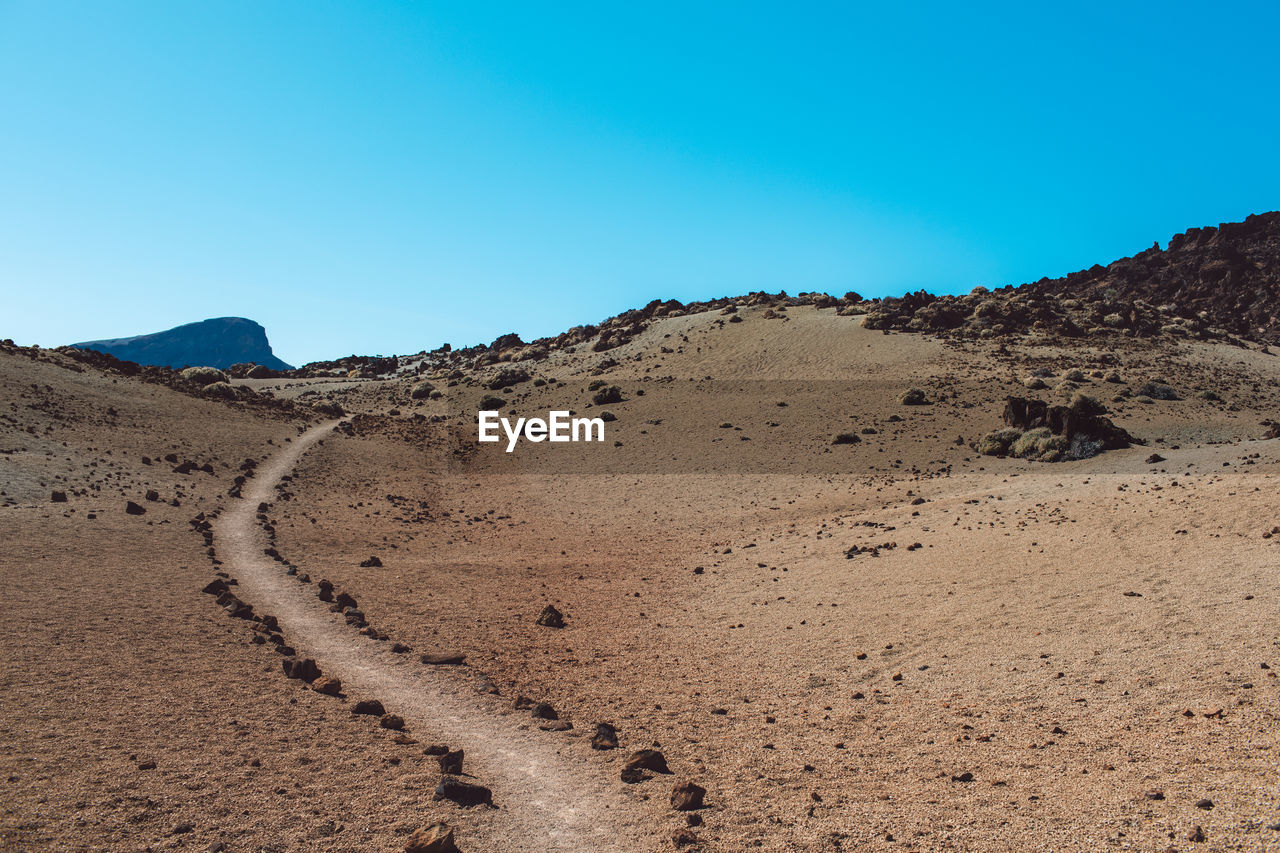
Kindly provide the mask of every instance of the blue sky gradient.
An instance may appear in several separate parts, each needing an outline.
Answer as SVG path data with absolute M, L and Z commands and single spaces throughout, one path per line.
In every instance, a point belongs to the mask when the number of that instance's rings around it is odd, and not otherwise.
M 1136 252 L 1179 231 L 1280 207 L 1280 66 L 1274 61 L 1280 3 L 874 4 L 718 4 L 235 2 L 0 0 L 0 337 L 47 345 L 143 333 L 213 316 L 241 315 L 265 324 L 277 353 L 292 364 L 353 353 L 388 354 L 491 340 L 507 330 L 531 338 L 599 319 L 656 298 L 699 299 L 760 289 L 892 295 L 919 288 L 951 293 L 1057 275 Z

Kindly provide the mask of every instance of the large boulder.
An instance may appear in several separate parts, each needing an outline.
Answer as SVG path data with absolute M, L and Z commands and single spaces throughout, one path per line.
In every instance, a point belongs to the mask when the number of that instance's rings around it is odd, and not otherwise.
M 1130 447 L 1135 441 L 1131 435 L 1104 416 L 1107 411 L 1095 398 L 1077 393 L 1068 405 L 1051 405 L 1045 401 L 1011 396 L 1007 398 L 1003 418 L 1010 427 L 1027 430 L 1045 426 L 1051 433 L 1072 441 L 1082 439 L 1100 442 L 1102 451 Z
M 988 434 L 979 445 L 980 452 L 989 455 L 1007 455 L 1051 461 L 1087 458 L 1105 450 L 1121 449 L 1140 442 L 1105 416 L 1107 410 L 1095 399 L 1078 392 L 1068 405 L 1052 405 L 1045 401 L 1012 396 L 1007 398 L 1003 418 L 1009 428 Z

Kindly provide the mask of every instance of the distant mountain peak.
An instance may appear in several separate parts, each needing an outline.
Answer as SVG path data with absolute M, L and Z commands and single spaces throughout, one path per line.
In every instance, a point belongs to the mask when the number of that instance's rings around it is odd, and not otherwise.
M 76 348 L 105 352 L 117 358 L 142 364 L 180 368 L 190 366 L 209 366 L 225 369 L 236 363 L 255 363 L 277 371 L 293 369 L 274 355 L 263 326 L 252 320 L 240 317 L 221 317 L 185 324 L 165 331 L 122 338 L 98 340 L 72 344 Z

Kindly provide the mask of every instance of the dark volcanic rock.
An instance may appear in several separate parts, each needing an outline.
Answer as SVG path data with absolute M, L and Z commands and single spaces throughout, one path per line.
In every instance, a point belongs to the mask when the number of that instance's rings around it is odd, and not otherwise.
M 624 767 L 620 772 L 621 781 L 627 784 L 636 784 L 647 780 L 652 777 L 643 770 L 638 768 Z
M 453 829 L 441 821 L 429 827 L 416 829 L 406 841 L 404 849 L 405 853 L 458 853 L 458 849 L 453 841 Z
M 244 318 L 224 317 L 184 325 L 162 332 L 125 338 L 100 340 L 73 344 L 76 348 L 107 353 L 119 359 L 140 364 L 179 368 L 190 366 L 207 366 L 226 369 L 237 363 L 252 362 L 272 370 L 288 370 L 292 368 L 273 354 L 264 329 L 258 323 Z
M 625 768 L 631 770 L 651 770 L 655 772 L 666 774 L 670 773 L 665 757 L 660 751 L 651 749 L 642 749 L 634 752 L 629 755 L 625 763 Z
M 422 663 L 429 665 L 442 666 L 463 665 L 465 662 L 465 655 L 460 653 L 426 653 L 421 655 L 420 659 Z
M 591 740 L 591 745 L 593 749 L 600 750 L 614 749 L 618 747 L 617 729 L 609 723 L 598 723 L 596 731 Z
M 450 800 L 464 807 L 469 807 L 483 804 L 492 806 L 492 792 L 486 787 L 459 779 L 453 776 L 444 776 L 436 788 L 432 799 L 437 800 Z
M 352 713 L 370 715 L 381 717 L 386 713 L 383 704 L 378 700 L 361 700 L 355 703 L 352 708 Z
M 1043 427 L 1069 441 L 1080 441 L 1098 442 L 1101 450 L 1124 449 L 1137 441 L 1131 436 L 1104 416 L 1107 410 L 1091 398 L 1083 395 L 1077 395 L 1068 406 L 1051 405 L 1044 401 L 1011 396 L 1007 398 L 1003 418 L 1006 424 L 1017 429 L 1028 430 Z
M 320 677 L 322 673 L 314 659 L 309 658 L 297 659 L 282 659 L 282 668 L 287 677 L 294 679 L 299 679 L 311 683 Z
M 332 677 L 319 677 L 312 684 L 312 689 L 321 694 L 332 696 L 339 696 L 342 688 L 342 684 L 340 679 Z
M 680 780 L 675 784 L 671 796 L 672 808 L 678 811 L 691 811 L 703 808 L 706 789 L 688 780 Z
M 557 628 L 563 628 L 565 623 L 562 613 L 552 605 L 547 604 L 540 613 L 536 621 L 538 625 L 543 626 Z
M 1088 299 L 1104 299 L 1120 305 L 1140 299 L 1155 305 L 1174 304 L 1182 316 L 1193 317 L 1203 312 L 1210 322 L 1238 334 L 1274 340 L 1280 337 L 1280 223 L 1280 211 L 1248 216 L 1244 221 L 1192 229 L 1173 236 L 1163 252 L 1157 246 L 1104 267 L 1098 266 L 1054 280 L 1045 280 L 1026 286 L 1040 293 Z
M 1260 340 L 1280 341 L 1280 211 L 1248 216 L 1244 221 L 1192 229 L 1172 237 L 1164 251 L 1156 245 L 1133 256 L 1054 279 L 1046 278 L 1017 287 L 979 288 L 963 296 L 936 296 L 921 290 L 904 296 L 858 303 L 846 300 L 837 313 L 864 313 L 867 328 L 923 332 L 960 337 L 990 337 L 1034 332 L 1065 337 L 1099 334 L 1205 336 L 1220 335 L 1216 330 Z
M 141 515 L 146 512 L 145 508 L 132 501 L 127 501 L 125 510 L 127 514 L 134 515 Z
M 439 762 L 442 774 L 449 775 L 460 775 L 463 771 L 464 750 L 460 749 L 447 752 L 437 757 Z

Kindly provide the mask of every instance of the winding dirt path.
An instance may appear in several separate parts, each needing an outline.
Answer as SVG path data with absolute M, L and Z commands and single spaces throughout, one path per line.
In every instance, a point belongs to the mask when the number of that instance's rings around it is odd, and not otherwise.
M 468 826 L 458 845 L 464 850 L 531 851 L 632 851 L 647 848 L 641 815 L 616 777 L 617 763 L 573 751 L 590 751 L 584 740 L 529 728 L 527 716 L 511 712 L 495 697 L 481 695 L 447 672 L 429 671 L 412 655 L 393 655 L 384 644 L 360 636 L 316 600 L 313 586 L 299 583 L 263 554 L 264 536 L 255 519 L 258 503 L 276 500 L 275 486 L 313 444 L 330 433 L 337 420 L 308 429 L 257 469 L 240 499 L 216 521 L 217 548 L 240 584 L 243 597 L 262 612 L 277 616 L 291 645 L 316 660 L 326 674 L 339 676 L 348 696 L 380 699 L 388 710 L 405 718 L 408 729 L 465 749 L 465 772 L 493 790 L 496 810 L 476 815 L 478 826 Z M 452 804 L 430 804 L 431 791 L 423 790 L 423 823 L 430 823 L 429 815 L 447 815 Z

